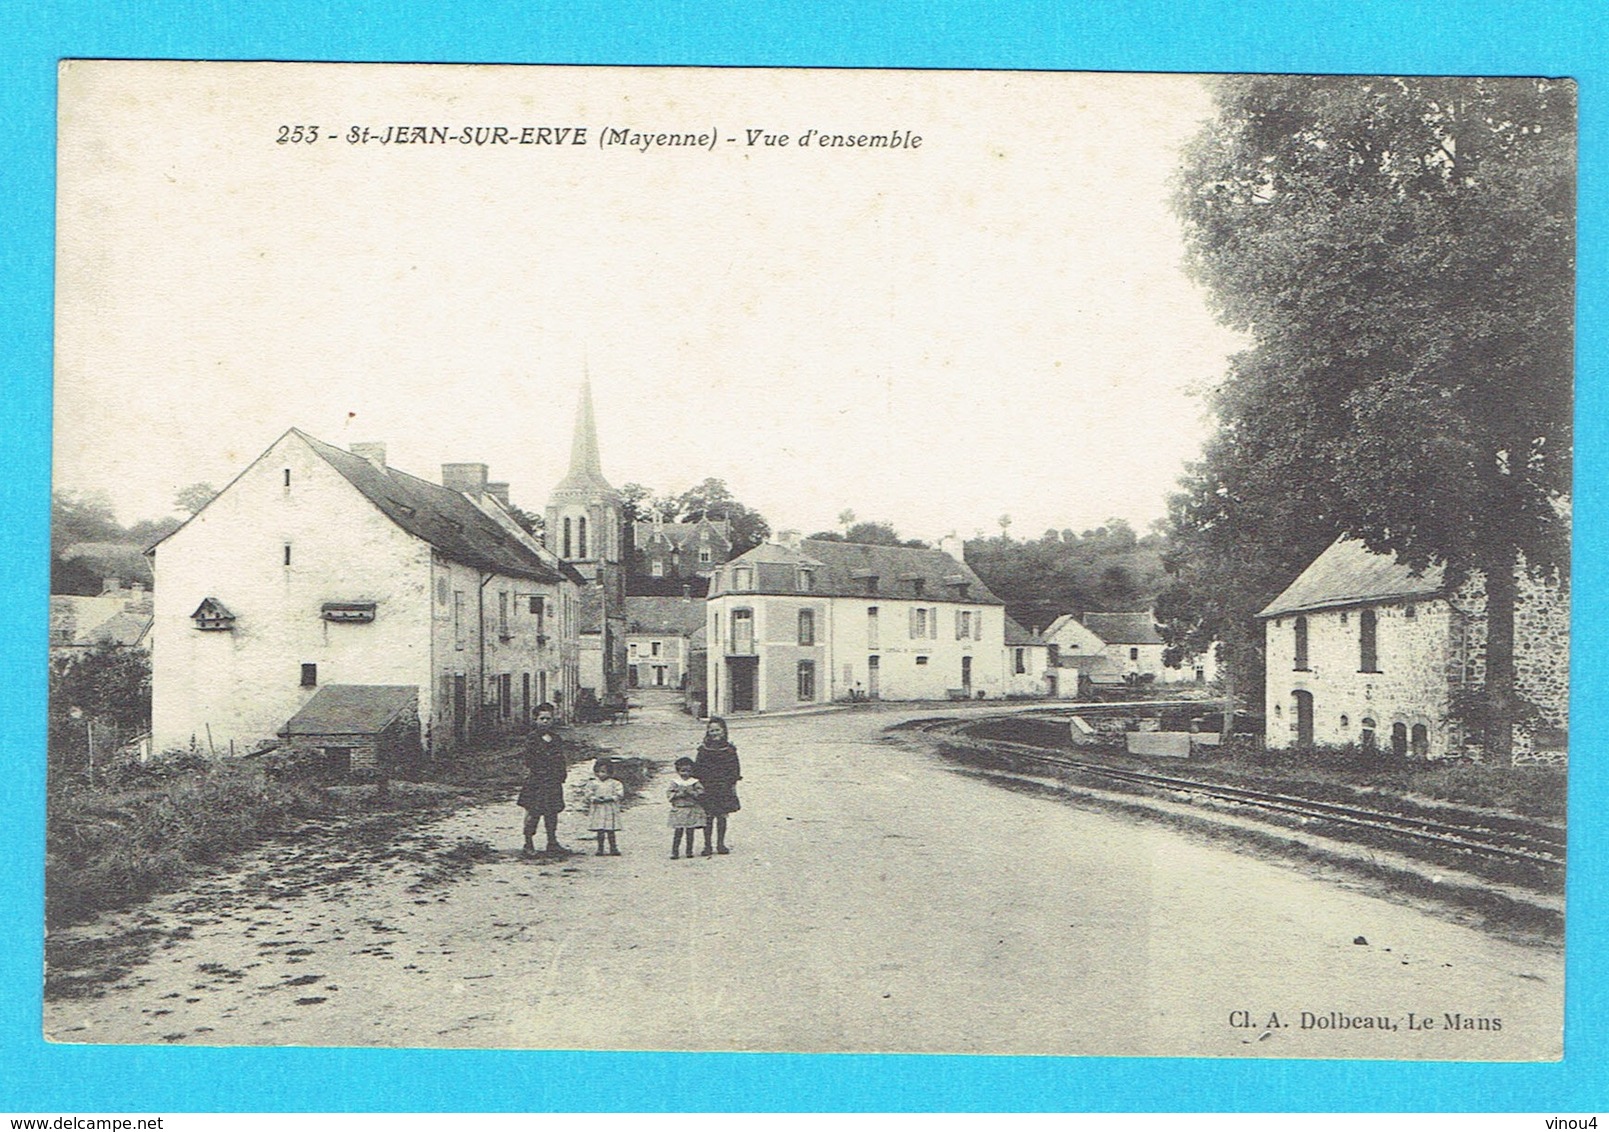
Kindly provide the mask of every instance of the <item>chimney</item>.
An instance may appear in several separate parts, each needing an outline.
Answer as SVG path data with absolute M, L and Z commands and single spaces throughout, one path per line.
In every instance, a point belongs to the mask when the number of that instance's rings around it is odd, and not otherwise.
M 511 506 L 510 499 L 510 485 L 506 482 L 489 482 L 485 484 L 485 492 L 494 497 L 506 508 Z
M 481 463 L 454 463 L 442 465 L 442 485 L 450 490 L 464 493 L 477 494 L 483 493 L 487 488 L 488 465 Z
M 685 582 L 682 586 L 682 596 L 684 601 L 691 601 L 691 585 Z
M 801 536 L 799 531 L 795 529 L 789 529 L 778 532 L 778 541 L 784 546 L 794 549 L 798 549 L 801 541 Z
M 360 442 L 351 444 L 349 450 L 352 454 L 363 458 L 380 471 L 386 471 L 386 445 L 382 442 Z

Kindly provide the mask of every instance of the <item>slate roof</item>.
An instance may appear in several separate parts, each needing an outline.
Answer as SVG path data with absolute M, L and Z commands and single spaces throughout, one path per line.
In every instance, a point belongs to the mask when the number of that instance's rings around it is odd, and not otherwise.
M 418 690 L 416 686 L 370 685 L 334 685 L 322 686 L 286 724 L 281 734 L 288 737 L 296 734 L 311 735 L 376 735 L 400 715 L 418 712 Z
M 1005 619 L 1004 640 L 1005 646 L 1045 646 L 1047 643 L 1044 638 L 1030 632 L 1007 613 Z
M 705 623 L 705 604 L 703 600 L 678 597 L 628 596 L 624 602 L 627 633 L 658 633 L 688 635 Z
M 710 527 L 712 534 L 711 546 L 716 545 L 717 538 L 731 546 L 730 521 L 722 519 L 688 523 L 664 523 L 656 524 L 650 520 L 640 520 L 633 523 L 634 545 L 641 550 L 651 546 L 658 534 L 679 548 L 686 548 L 698 543 L 697 533 L 704 526 Z
M 1362 541 L 1342 538 L 1334 543 L 1314 560 L 1286 589 L 1257 615 L 1266 618 L 1336 606 L 1366 604 L 1385 601 L 1432 597 L 1442 592 L 1444 571 L 1438 566 L 1431 566 L 1416 577 L 1410 569 L 1391 556 L 1370 551 Z
M 302 439 L 399 527 L 433 545 L 443 556 L 466 565 L 543 582 L 558 582 L 562 575 L 460 493 L 389 467 L 383 470 L 366 459 L 292 429 Z
M 75 643 L 80 644 L 115 644 L 129 646 L 138 645 L 153 623 L 153 615 L 149 612 L 122 611 L 86 632 L 80 634 Z
M 1157 630 L 1153 614 L 1149 611 L 1132 612 L 1088 612 L 1078 616 L 1077 620 L 1107 644 L 1137 645 L 1164 644 Z
M 722 568 L 728 585 L 732 564 L 815 565 L 818 569 L 811 592 L 823 596 L 876 597 L 938 602 L 957 601 L 972 605 L 1004 605 L 966 564 L 940 550 L 807 539 L 796 548 L 769 542 L 744 553 Z M 756 568 L 755 586 L 745 592 L 799 595 L 793 572 L 770 572 Z M 957 598 L 950 586 L 957 580 L 969 586 L 966 598 Z M 868 594 L 866 579 L 874 575 L 880 580 L 876 594 Z M 913 581 L 922 581 L 922 592 L 917 595 Z

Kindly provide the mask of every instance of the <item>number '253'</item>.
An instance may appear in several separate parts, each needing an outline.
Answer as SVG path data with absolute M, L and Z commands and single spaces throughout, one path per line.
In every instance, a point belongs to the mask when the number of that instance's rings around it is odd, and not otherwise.
M 293 126 L 283 125 L 279 127 L 276 144 L 282 145 L 289 144 L 310 144 L 317 141 L 319 135 L 318 127 L 298 125 Z

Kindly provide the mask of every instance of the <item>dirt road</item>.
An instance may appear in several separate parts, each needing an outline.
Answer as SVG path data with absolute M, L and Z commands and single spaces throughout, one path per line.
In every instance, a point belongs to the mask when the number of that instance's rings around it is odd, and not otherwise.
M 1002 790 L 958 773 L 920 748 L 882 735 L 898 713 L 855 711 L 734 723 L 745 774 L 728 856 L 672 862 L 661 776 L 626 813 L 618 858 L 577 855 L 557 865 L 519 859 L 519 810 L 509 801 L 469 808 L 385 845 L 346 845 L 328 838 L 266 849 L 198 888 L 77 930 L 88 938 L 146 931 L 151 955 L 103 995 L 47 1001 L 44 1032 L 55 1041 L 240 1044 L 1494 1059 L 1558 1057 L 1561 1047 L 1563 959 L 1556 950 L 1523 946 L 1329 880 L 1150 825 Z M 623 753 L 668 760 L 696 746 L 698 725 L 659 702 L 624 726 L 591 728 L 590 737 Z M 584 849 L 583 814 L 562 817 L 562 839 Z

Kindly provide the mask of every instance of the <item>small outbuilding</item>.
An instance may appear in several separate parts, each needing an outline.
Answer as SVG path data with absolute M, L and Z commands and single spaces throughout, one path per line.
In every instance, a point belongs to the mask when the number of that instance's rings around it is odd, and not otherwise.
M 372 772 L 384 765 L 393 766 L 416 759 L 421 751 L 418 687 L 410 685 L 336 685 L 322 686 L 286 724 L 280 734 L 289 749 L 301 753 L 319 753 L 353 771 Z

